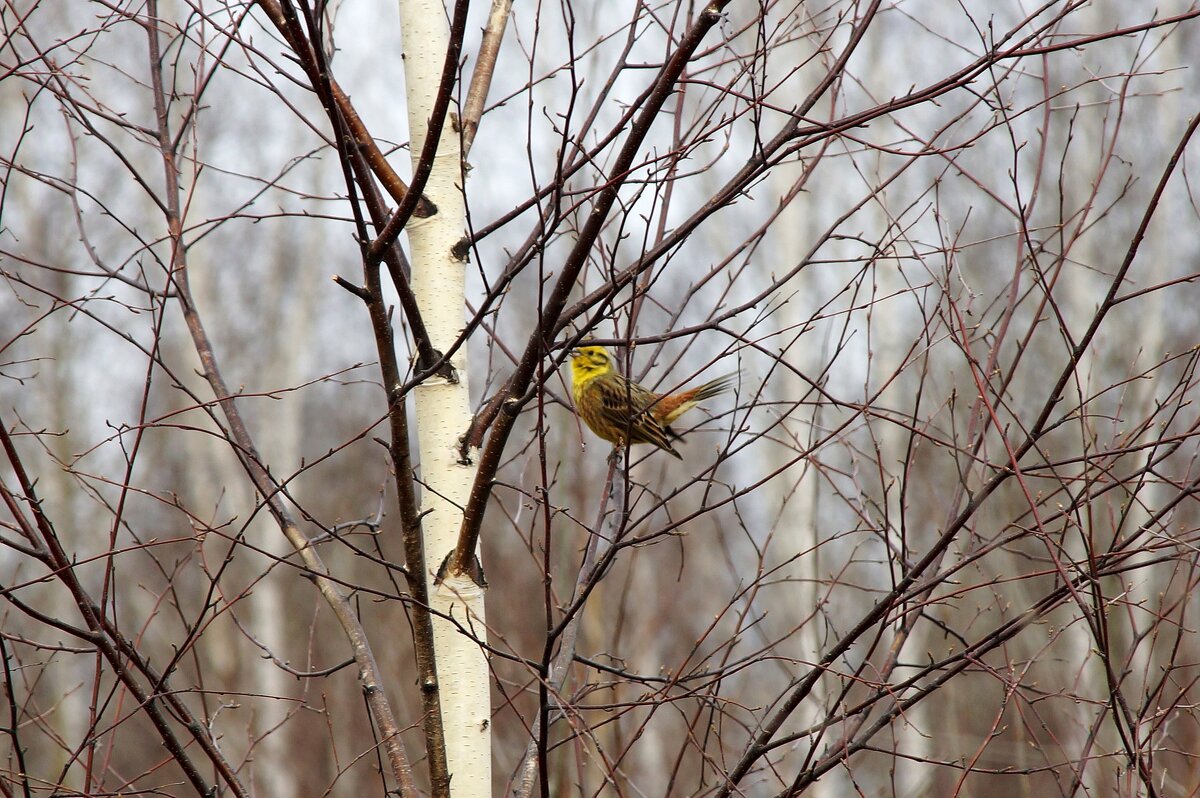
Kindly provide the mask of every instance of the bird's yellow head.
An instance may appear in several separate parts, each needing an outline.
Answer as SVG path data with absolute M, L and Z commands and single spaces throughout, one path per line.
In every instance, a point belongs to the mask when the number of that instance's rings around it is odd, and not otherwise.
M 572 351 L 572 358 L 571 363 L 573 381 L 578 385 L 609 373 L 613 371 L 612 357 L 604 347 L 596 345 L 588 345 L 579 347 Z

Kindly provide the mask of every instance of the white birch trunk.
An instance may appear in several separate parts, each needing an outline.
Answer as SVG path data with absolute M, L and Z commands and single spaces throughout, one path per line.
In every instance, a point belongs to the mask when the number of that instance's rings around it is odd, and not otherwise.
M 459 630 L 459 626 L 441 619 L 445 614 L 484 637 L 484 592 L 467 577 L 449 577 L 437 585 L 436 572 L 456 543 L 475 468 L 458 462 L 456 447 L 471 421 L 468 387 L 467 348 L 461 348 L 451 360 L 459 382 L 432 377 L 415 390 L 422 490 L 423 528 L 438 677 L 452 794 L 458 798 L 491 795 L 490 711 L 490 678 L 487 659 L 480 645 Z M 464 326 L 465 265 L 451 253 L 465 231 L 465 207 L 461 184 L 461 148 L 456 126 L 447 119 L 431 176 L 424 192 L 439 209 L 430 219 L 414 219 L 407 228 L 411 251 L 413 289 L 434 348 L 445 352 Z M 449 40 L 447 16 L 441 0 L 400 0 L 410 142 L 414 167 L 424 145 Z
M 265 704 L 255 717 L 255 736 L 270 732 L 256 747 L 254 761 L 255 788 L 270 795 L 300 795 L 304 793 L 299 771 L 288 764 L 294 760 L 297 743 L 296 735 L 288 720 L 294 711 L 288 699 L 297 694 L 296 679 L 279 667 L 264 663 L 253 670 L 256 689 L 260 694 L 277 697 Z M 278 570 L 257 584 L 251 599 L 255 634 L 275 655 L 287 660 L 291 655 L 297 635 L 296 619 L 290 610 L 285 574 Z M 291 299 L 289 310 L 279 314 L 275 321 L 282 333 L 281 339 L 305 348 L 314 347 L 312 319 L 318 317 L 316 281 L 300 279 L 295 285 L 283 286 L 286 264 L 292 262 L 285 256 L 270 265 L 268 294 L 282 295 L 286 292 Z M 299 467 L 304 457 L 304 395 L 293 394 L 280 403 L 273 412 L 277 424 L 274 434 L 263 442 L 267 462 L 279 464 L 280 471 L 289 474 Z M 274 358 L 266 368 L 265 386 L 293 386 L 303 384 L 310 376 L 311 360 L 286 358 Z M 270 528 L 262 517 L 261 545 L 270 554 L 282 560 L 294 551 L 287 538 Z M 304 231 L 310 251 L 319 251 L 318 229 L 309 225 Z M 205 304 L 214 308 L 223 306 L 215 291 Z M 257 498 L 249 492 L 244 501 L 251 502 Z M 192 273 L 194 284 L 196 275 L 206 273 L 201 269 Z M 302 243 L 296 250 L 302 251 L 306 248 Z

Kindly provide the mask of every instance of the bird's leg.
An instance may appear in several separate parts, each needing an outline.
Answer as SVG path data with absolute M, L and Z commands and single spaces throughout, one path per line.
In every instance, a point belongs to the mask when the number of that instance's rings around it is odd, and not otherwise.
M 610 466 L 620 467 L 623 459 L 624 446 L 618 444 L 613 446 L 612 450 L 608 456 L 607 461 Z

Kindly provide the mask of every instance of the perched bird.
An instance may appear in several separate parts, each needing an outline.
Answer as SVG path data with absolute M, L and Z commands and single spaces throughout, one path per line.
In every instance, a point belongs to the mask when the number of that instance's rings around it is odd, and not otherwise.
M 629 443 L 651 443 L 681 459 L 681 455 L 672 445 L 672 440 L 682 438 L 668 426 L 682 414 L 702 401 L 729 389 L 737 377 L 736 373 L 723 376 L 696 387 L 672 394 L 657 394 L 627 379 L 617 371 L 612 357 L 603 346 L 585 345 L 572 351 L 573 396 L 578 413 L 590 429 L 600 437 L 619 446 Z

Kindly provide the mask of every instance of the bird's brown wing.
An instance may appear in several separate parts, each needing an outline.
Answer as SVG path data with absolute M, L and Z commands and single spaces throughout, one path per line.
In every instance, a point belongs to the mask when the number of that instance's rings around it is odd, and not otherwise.
M 635 385 L 626 392 L 624 384 L 618 390 L 611 392 L 606 391 L 601 394 L 600 411 L 604 419 L 632 443 L 650 443 L 669 452 L 678 458 L 682 459 L 671 445 L 668 429 L 655 418 L 651 410 L 657 396 Z M 630 399 L 634 409 L 631 421 Z

